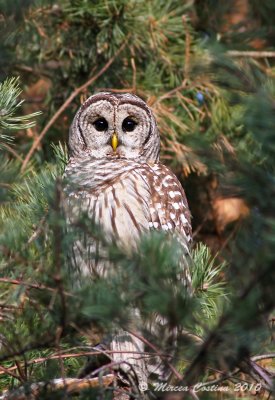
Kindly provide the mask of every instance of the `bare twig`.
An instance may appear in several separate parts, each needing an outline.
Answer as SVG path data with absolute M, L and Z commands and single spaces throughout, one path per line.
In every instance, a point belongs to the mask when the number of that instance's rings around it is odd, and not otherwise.
M 45 222 L 46 222 L 46 215 L 44 215 L 39 222 L 36 229 L 32 234 L 30 238 L 29 238 L 27 243 L 28 245 L 32 243 L 32 242 L 38 238 L 43 231 Z
M 13 305 L 5 304 L 0 303 L 0 308 L 5 309 L 14 310 L 19 311 L 17 310 L 22 310 L 25 309 L 21 306 L 17 306 Z
M 222 382 L 226 380 L 237 379 L 242 381 L 244 381 L 233 376 L 240 372 L 240 371 L 238 368 L 237 370 L 231 373 L 225 373 L 219 372 L 224 375 L 214 380 L 208 381 L 202 383 L 198 383 L 200 388 L 208 386 L 215 385 Z M 198 385 L 198 384 L 193 385 L 195 386 Z
M 23 281 L 15 279 L 5 278 L 0 278 L 0 282 L 2 283 L 6 283 L 15 285 L 19 285 L 26 286 L 31 288 L 40 289 L 46 289 L 52 291 L 56 291 L 56 289 L 54 289 L 47 287 L 42 284 L 38 284 L 30 283 Z
M 40 393 L 46 389 L 50 392 L 64 389 L 68 393 L 78 393 L 83 390 L 91 388 L 100 387 L 106 387 L 110 385 L 114 380 L 115 376 L 113 374 L 109 374 L 101 377 L 77 379 L 79 378 L 60 378 L 47 382 L 41 382 L 35 383 L 30 386 L 27 391 L 23 388 L 10 392 L 5 393 L 4 395 L 0 396 L 0 400 L 27 400 L 31 398 L 39 398 Z
M 28 344 L 22 348 L 18 350 L 12 351 L 8 354 L 1 355 L 0 358 L 0 362 L 2 362 L 7 361 L 17 356 L 24 356 L 24 354 L 30 351 L 35 350 L 41 349 L 49 347 L 52 347 L 54 342 L 54 338 L 51 337 L 44 341 L 45 342 L 42 341 L 31 343 Z M 1 371 L 0 373 L 1 375 Z
M 106 88 L 101 88 L 102 91 L 110 91 L 114 93 L 133 93 L 134 91 L 133 87 L 129 88 L 125 87 L 121 89 L 112 88 L 108 87 L 104 87 Z
M 19 280 L 15 279 L 5 278 L 0 278 L 0 283 L 5 283 L 15 285 L 20 285 L 35 289 L 42 290 L 47 290 L 51 292 L 56 292 L 57 289 L 46 286 L 42 284 L 29 283 L 29 282 Z M 65 295 L 70 296 L 74 296 L 74 295 L 68 292 L 64 292 Z
M 269 354 L 265 354 L 251 357 L 251 360 L 254 361 L 259 361 L 269 359 L 275 358 L 275 353 L 267 353 Z
M 18 381 L 22 381 L 22 380 L 21 376 L 16 374 L 12 372 L 11 372 L 9 368 L 6 368 L 0 365 L 0 374 L 3 374 L 11 376 L 14 378 L 20 380 Z M 17 369 L 17 367 L 16 365 L 14 369 Z
M 275 58 L 275 52 L 273 51 L 244 51 L 230 50 L 226 52 L 226 54 L 232 57 L 242 57 L 261 58 Z
M 182 18 L 182 20 L 185 32 L 185 55 L 184 60 L 185 62 L 183 70 L 184 70 L 184 79 L 188 79 L 189 75 L 190 63 L 190 51 L 191 39 L 185 15 L 183 15 Z
M 184 80 L 182 84 L 179 86 L 166 93 L 158 98 L 155 102 L 156 103 L 154 104 L 159 103 L 168 98 L 169 98 L 178 92 L 182 90 L 186 87 L 186 80 Z
M 21 168 L 22 173 L 26 168 L 26 167 L 34 152 L 50 128 L 56 121 L 74 99 L 76 97 L 82 92 L 87 89 L 87 87 L 91 85 L 102 75 L 106 72 L 106 71 L 112 64 L 117 57 L 123 50 L 128 42 L 129 34 L 124 42 L 117 51 L 100 70 L 98 73 L 97 73 L 81 86 L 74 90 L 71 94 L 57 111 L 46 125 L 38 137 L 34 141 L 31 148 L 26 156 Z
M 189 393 L 190 396 L 195 400 L 199 400 L 199 398 L 196 393 L 192 388 L 190 388 Z
M 60 351 L 56 354 L 49 355 L 45 357 L 42 357 L 38 358 L 28 361 L 27 365 L 29 366 L 44 363 L 49 360 L 59 359 L 74 358 L 96 355 L 101 355 L 102 353 L 111 355 L 114 354 L 139 354 L 142 356 L 146 356 L 150 357 L 155 356 L 155 352 L 153 353 L 149 352 L 127 351 L 118 351 L 104 350 L 104 352 L 102 351 L 88 351 L 76 353 L 70 353 L 64 354 Z M 15 365 L 0 371 L 0 375 L 2 375 L 8 373 L 17 369 L 17 365 Z M 162 357 L 169 357 L 169 355 L 165 354 L 161 354 Z M 13 355 L 12 353 L 8 358 L 12 357 Z
M 17 70 L 33 74 L 39 76 L 39 77 L 44 76 L 47 78 L 52 78 L 51 74 L 49 72 L 49 68 L 47 68 L 47 65 L 39 64 L 39 69 L 24 65 L 16 65 L 13 67 Z M 36 103 L 40 103 L 43 101 L 41 100 L 32 100 L 28 99 L 28 104 L 29 102 Z
M 135 94 L 136 90 L 136 66 L 134 57 L 132 57 L 131 60 L 131 64 L 133 72 L 133 78 L 132 85 L 133 91 Z
M 259 382 L 262 386 L 264 388 L 270 392 L 274 392 L 274 384 L 273 382 L 274 378 L 270 372 L 266 369 L 259 365 L 254 361 L 250 360 L 252 359 L 248 359 L 243 361 L 240 365 L 240 367 L 241 371 L 247 374 L 251 377 L 257 382 Z
M 2 143 L 1 146 L 2 146 L 8 151 L 17 159 L 21 162 L 23 162 L 23 160 L 19 154 L 9 145 L 5 143 Z

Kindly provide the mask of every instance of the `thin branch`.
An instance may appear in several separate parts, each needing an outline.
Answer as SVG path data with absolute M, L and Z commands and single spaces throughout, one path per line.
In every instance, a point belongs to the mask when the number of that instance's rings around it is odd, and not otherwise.
M 115 93 L 133 93 L 134 91 L 133 87 L 128 88 L 126 87 L 125 87 L 121 89 L 117 89 L 108 87 L 101 88 L 102 91 L 111 91 Z
M 187 23 L 186 17 L 184 14 L 182 17 L 182 20 L 185 32 L 185 55 L 184 60 L 185 62 L 183 70 L 184 70 L 184 79 L 188 79 L 189 75 L 190 65 L 190 51 L 191 39 Z
M 99 374 L 100 374 L 105 371 L 109 369 L 111 370 L 115 369 L 113 368 L 119 366 L 122 364 L 126 364 L 129 368 L 133 370 L 133 366 L 128 362 L 122 359 L 123 360 L 115 361 L 111 361 L 111 362 L 100 367 L 93 371 L 92 370 L 91 376 L 93 376 Z M 125 352 L 120 352 L 123 353 Z M 143 354 L 142 352 L 141 354 Z
M 237 370 L 233 372 L 228 374 L 220 372 L 223 376 L 214 380 L 209 381 L 201 383 L 199 383 L 199 386 L 200 388 L 209 386 L 214 385 L 215 385 L 222 382 L 226 380 L 231 380 L 232 378 L 235 379 L 243 381 L 242 379 L 236 378 L 233 376 L 240 372 L 240 371 L 238 368 Z M 196 387 L 198 384 L 193 385 Z
M 260 383 L 261 383 L 262 387 L 269 391 L 270 392 L 274 392 L 274 387 L 273 380 L 274 378 L 270 372 L 266 369 L 250 359 L 247 360 L 242 362 L 240 366 L 242 372 L 244 372 L 250 376 L 255 380 Z
M 117 57 L 123 50 L 128 43 L 129 35 L 128 35 L 123 43 L 117 51 L 101 69 L 101 70 L 92 77 L 86 82 L 82 85 L 73 91 L 63 104 L 52 117 L 46 125 L 38 137 L 34 141 L 31 148 L 26 156 L 21 168 L 21 173 L 25 170 L 28 163 L 36 149 L 48 131 L 51 127 L 65 110 L 68 106 L 79 94 L 85 90 L 91 85 L 102 75 L 106 72 L 106 71 L 112 64 Z
M 0 374 L 3 374 L 11 376 L 14 378 L 20 380 L 18 381 L 23 381 L 20 375 L 14 374 L 16 373 L 11 372 L 9 368 L 6 368 L 0 365 Z M 15 366 L 14 369 L 17 369 L 17 366 Z
M 109 374 L 101 377 L 77 379 L 79 378 L 62 378 L 54 379 L 48 382 L 43 382 L 33 383 L 27 391 L 23 388 L 20 388 L 14 391 L 5 393 L 4 395 L 0 396 L 0 400 L 27 400 L 31 398 L 39 398 L 40 393 L 46 389 L 50 392 L 60 390 L 64 390 L 68 393 L 72 394 L 74 393 L 78 393 L 83 390 L 91 388 L 100 387 L 106 387 L 110 385 L 114 380 L 115 376 L 113 374 Z
M 41 77 L 42 76 L 52 79 L 52 76 L 50 72 L 49 73 L 49 68 L 47 64 L 47 63 L 43 64 L 39 64 L 39 69 L 37 68 L 33 68 L 28 66 L 22 65 L 16 65 L 14 66 L 15 70 L 17 70 L 25 72 L 30 73 L 39 77 L 40 79 Z M 40 103 L 43 101 L 41 100 L 36 100 L 28 99 L 27 102 L 30 103 Z
M 27 244 L 29 245 L 30 244 L 40 236 L 40 235 L 43 231 L 46 220 L 46 215 L 44 215 L 40 220 L 37 226 L 37 227 L 28 240 Z
M 184 89 L 185 87 L 186 89 L 186 80 L 184 80 L 182 84 L 179 86 L 166 93 L 158 98 L 155 102 L 156 103 L 154 104 L 159 103 L 166 99 L 171 97 L 171 96 Z
M 233 57 L 242 57 L 261 58 L 275 58 L 275 52 L 273 51 L 244 51 L 230 50 L 226 52 L 227 55 Z
M 44 363 L 49 360 L 59 359 L 74 358 L 96 355 L 107 354 L 111 354 L 109 355 L 116 354 L 138 354 L 142 356 L 145 356 L 150 357 L 155 356 L 155 352 L 153 353 L 149 352 L 127 351 L 121 351 L 107 350 L 101 351 L 97 350 L 99 351 L 88 351 L 77 353 L 60 354 L 62 353 L 62 352 L 44 357 L 37 358 L 32 360 L 28 361 L 27 365 L 29 366 Z M 8 368 L 7 367 L 5 371 L 0 371 L 0 375 L 2 375 L 8 373 L 17 369 L 17 365 L 16 367 L 15 365 Z M 165 354 L 161 354 L 162 357 L 169 357 L 171 356 Z M 12 353 L 9 358 L 14 355 Z
M 58 290 L 55 288 L 48 287 L 42 284 L 28 283 L 28 282 L 15 279 L 5 278 L 0 278 L 0 283 L 6 283 L 14 285 L 20 285 L 35 289 L 42 290 L 47 290 L 51 292 L 55 292 Z M 74 295 L 68 292 L 64 292 L 65 295 L 69 296 L 74 297 Z
M 269 354 L 265 354 L 251 357 L 252 362 L 253 361 L 257 361 L 269 359 L 275 358 L 275 353 L 267 353 Z
M 188 393 L 189 393 L 190 396 L 195 400 L 199 400 L 199 398 L 194 390 L 195 389 L 190 388 Z
M 5 309 L 14 310 L 19 311 L 17 310 L 22 310 L 25 309 L 21 306 L 17 306 L 6 304 L 4 304 L 0 303 L 0 308 Z
M 0 358 L 0 362 L 4 362 L 9 360 L 14 357 L 18 356 L 22 356 L 29 351 L 41 349 L 49 347 L 52 347 L 54 342 L 54 338 L 52 338 L 45 340 L 46 341 L 40 343 L 36 342 L 35 343 L 31 343 L 25 346 L 19 350 L 17 351 L 10 352 L 10 354 L 1 355 Z M 1 371 L 0 373 L 1 375 Z
M 133 92 L 136 93 L 136 66 L 134 57 L 132 57 L 131 60 L 131 65 L 133 73 L 133 77 L 132 84 Z
M 17 159 L 21 162 L 23 162 L 23 160 L 21 156 L 9 145 L 5 143 L 2 143 L 1 146 L 5 148 L 8 151 Z

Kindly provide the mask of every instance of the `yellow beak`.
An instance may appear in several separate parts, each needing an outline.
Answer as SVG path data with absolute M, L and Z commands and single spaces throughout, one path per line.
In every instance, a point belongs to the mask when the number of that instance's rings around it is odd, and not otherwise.
M 116 133 L 114 133 L 111 140 L 111 144 L 114 151 L 116 151 L 116 149 L 118 145 L 118 138 Z

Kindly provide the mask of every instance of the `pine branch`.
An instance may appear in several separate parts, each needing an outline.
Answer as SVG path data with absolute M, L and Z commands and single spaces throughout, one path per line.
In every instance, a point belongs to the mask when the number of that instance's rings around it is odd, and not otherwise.
M 0 127 L 4 130 L 17 130 L 26 129 L 31 127 L 35 125 L 35 122 L 30 120 L 42 113 L 40 112 L 36 112 L 28 115 L 18 116 L 15 115 L 25 100 L 18 100 L 18 98 L 22 92 L 19 86 L 19 78 L 13 78 L 6 79 L 3 83 L 0 83 Z M 0 134 L 0 139 L 3 141 L 9 141 L 13 139 L 9 136 Z
M 101 350 L 95 350 L 75 352 L 71 352 L 64 354 L 64 350 L 59 350 L 57 354 L 51 354 L 45 357 L 41 357 L 29 360 L 25 366 L 30 367 L 38 364 L 42 364 L 46 362 L 51 360 L 68 359 L 73 359 L 85 357 L 95 356 L 103 354 L 111 355 L 116 354 L 120 354 L 139 355 L 142 357 L 153 357 L 157 354 L 154 352 L 125 351 Z M 18 368 L 17 364 L 7 368 L 1 367 L 0 375 L 10 374 Z M 109 368 L 110 364 L 106 364 L 100 371 L 97 371 L 97 373 Z M 160 352 L 160 356 L 164 358 L 168 358 L 171 356 Z M 14 355 L 15 354 L 11 354 L 4 360 L 13 359 Z M 93 375 L 96 373 L 93 371 Z M 88 348 L 91 349 L 91 347 Z

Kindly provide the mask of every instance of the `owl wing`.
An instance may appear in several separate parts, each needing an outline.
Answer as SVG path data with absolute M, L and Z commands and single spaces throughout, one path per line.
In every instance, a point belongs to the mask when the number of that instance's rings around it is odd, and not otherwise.
M 177 235 L 177 237 L 182 238 L 182 245 L 188 250 L 192 240 L 191 216 L 184 190 L 176 176 L 169 170 L 169 168 L 161 164 L 156 164 L 150 168 L 155 172 L 151 176 L 151 187 L 152 193 L 150 209 L 150 217 L 151 219 L 149 223 L 150 228 L 154 228 L 159 230 L 163 230 Z
M 152 165 L 147 164 L 145 175 L 150 189 L 149 220 L 149 229 L 153 229 L 165 231 L 170 237 L 174 238 L 180 243 L 182 250 L 180 260 L 180 264 L 182 272 L 181 278 L 184 285 L 191 291 L 190 260 L 190 249 L 192 238 L 191 217 L 190 212 L 184 191 L 177 177 L 165 166 L 161 164 L 156 164 Z
M 178 279 L 187 290 L 188 293 L 192 293 L 192 287 L 190 271 L 190 250 L 192 239 L 191 216 L 184 190 L 176 176 L 165 166 L 161 164 L 155 164 L 152 166 L 147 164 L 146 171 L 146 177 L 150 190 L 149 221 L 149 229 L 163 231 L 167 233 L 167 239 L 169 242 L 169 237 L 178 241 L 180 245 L 179 266 L 180 272 L 177 276 Z M 178 328 L 171 329 L 166 319 L 163 316 L 156 314 L 152 320 L 146 321 L 146 328 L 149 332 L 153 332 L 156 337 L 165 337 L 164 342 L 172 344 L 176 347 L 178 332 Z M 169 372 L 161 359 L 157 358 L 147 360 L 147 368 L 150 374 L 154 374 L 162 379 L 167 380 L 169 376 Z M 170 348 L 171 354 L 175 353 Z

